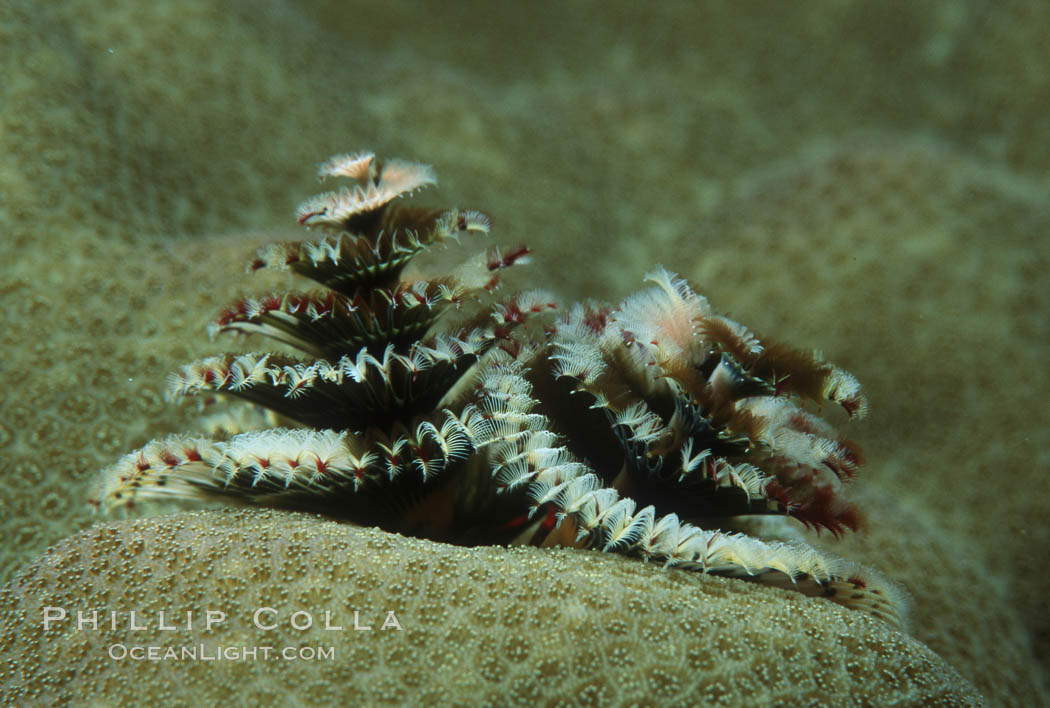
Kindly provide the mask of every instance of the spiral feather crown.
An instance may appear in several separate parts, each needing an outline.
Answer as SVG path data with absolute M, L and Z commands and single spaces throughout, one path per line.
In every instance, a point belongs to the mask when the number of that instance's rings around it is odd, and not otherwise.
M 858 528 L 862 518 L 845 493 L 863 461 L 860 449 L 813 409 L 825 401 L 839 406 L 848 418 L 862 418 L 868 407 L 856 378 L 815 354 L 764 339 L 716 310 L 684 280 L 660 267 L 647 275 L 648 287 L 617 304 L 562 305 L 547 291 L 526 291 L 500 297 L 503 270 L 526 263 L 529 248 L 489 246 L 451 272 L 431 277 L 407 274 L 415 258 L 436 247 L 488 235 L 492 221 L 482 211 L 420 207 L 403 203 L 403 197 L 437 180 L 431 167 L 362 153 L 334 156 L 318 169 L 322 179 L 345 179 L 348 184 L 305 201 L 297 210 L 298 223 L 321 230 L 319 237 L 259 249 L 247 268 L 291 270 L 316 288 L 241 298 L 222 309 L 211 331 L 271 339 L 284 345 L 280 351 L 221 354 L 185 365 L 168 378 L 171 399 L 197 398 L 205 408 L 225 401 L 242 408 L 210 422 L 214 435 L 179 435 L 153 441 L 102 472 L 95 504 L 107 510 L 151 499 L 226 499 L 233 502 L 314 511 L 361 524 L 462 545 L 505 544 L 562 545 L 620 553 L 681 568 L 750 579 L 824 597 L 902 626 L 906 604 L 898 588 L 876 572 L 800 544 L 763 540 L 731 530 L 743 516 L 791 519 L 838 534 Z

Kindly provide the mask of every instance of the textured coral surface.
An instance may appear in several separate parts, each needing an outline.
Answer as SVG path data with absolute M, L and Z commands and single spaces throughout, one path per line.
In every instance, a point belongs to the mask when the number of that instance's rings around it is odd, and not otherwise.
M 869 532 L 832 548 L 901 580 L 915 597 L 914 632 L 998 705 L 1046 703 L 1050 621 L 1041 568 L 1050 553 L 1045 424 L 1048 290 L 1042 284 L 1050 238 L 1050 125 L 1046 2 L 814 2 L 783 5 L 767 17 L 733 3 L 644 5 L 554 4 L 494 13 L 482 4 L 217 2 L 204 0 L 164 4 L 10 1 L 0 4 L 0 303 L 4 316 L 0 413 L 0 563 L 5 579 L 55 541 L 93 522 L 83 501 L 96 470 L 153 436 L 190 428 L 191 414 L 161 401 L 165 375 L 181 362 L 225 348 L 200 335 L 216 304 L 243 292 L 243 275 L 230 267 L 255 246 L 293 233 L 291 209 L 314 188 L 302 162 L 364 146 L 440 165 L 443 182 L 436 194 L 491 212 L 501 242 L 529 241 L 537 253 L 528 286 L 554 286 L 568 297 L 622 298 L 659 261 L 694 280 L 720 307 L 769 335 L 820 348 L 860 377 L 872 399 L 871 419 L 855 433 L 869 455 L 862 501 L 869 506 Z M 254 293 L 274 286 L 255 276 Z
M 3 648 L 0 652 L 0 700 L 67 700 L 101 694 L 125 704 L 158 701 L 169 706 L 224 700 L 232 682 L 245 705 L 287 704 L 291 697 L 308 704 L 533 705 L 549 701 L 566 705 L 797 705 L 857 704 L 970 705 L 979 699 L 955 671 L 921 643 L 857 612 L 773 589 L 681 572 L 659 573 L 638 562 L 586 551 L 519 549 L 465 549 L 271 511 L 209 512 L 97 526 L 60 544 L 0 591 Z M 138 661 L 109 659 L 110 646 L 194 646 L 202 643 L 214 654 L 221 647 L 272 646 L 271 661 Z M 126 614 L 112 631 L 104 614 L 97 630 L 77 627 L 73 612 L 97 608 L 137 608 L 140 631 L 129 632 Z M 252 621 L 258 608 L 293 608 L 311 613 L 315 625 L 304 631 L 291 630 L 292 609 L 261 613 L 259 623 L 280 628 L 263 632 Z M 335 660 L 282 659 L 286 647 L 334 650 Z M 158 630 L 160 612 L 177 625 L 191 608 L 198 608 L 197 629 Z M 71 618 L 44 629 L 42 618 L 45 606 L 69 608 Z M 225 622 L 203 630 L 203 608 L 225 611 Z M 381 629 L 391 611 L 402 629 Z
M 948 601 L 952 623 L 920 636 L 958 666 L 974 661 L 994 646 L 996 656 L 1013 658 L 984 666 L 1020 696 L 1024 687 L 1010 679 L 1032 640 L 1045 661 L 1048 620 L 1045 595 L 1038 587 L 1039 564 L 1050 548 L 1045 474 L 1049 464 L 1044 432 L 1032 429 L 1032 412 L 1045 408 L 1049 291 L 1036 284 L 1050 265 L 1050 216 L 1045 193 L 1030 182 L 925 141 L 849 140 L 832 149 L 818 149 L 790 166 L 758 175 L 705 219 L 702 232 L 719 236 L 691 274 L 700 283 L 748 282 L 749 288 L 725 288 L 729 310 L 757 314 L 756 328 L 765 329 L 788 324 L 865 375 L 873 415 L 856 433 L 873 453 L 869 483 L 898 500 L 869 509 L 871 533 L 836 545 L 840 552 L 881 566 L 906 583 L 916 597 L 919 618 L 937 616 Z M 775 296 L 785 282 L 755 279 L 735 255 L 741 250 L 758 250 L 789 273 L 799 300 L 788 304 Z M 1016 608 L 1018 614 L 991 627 L 980 621 L 992 599 Z M 957 599 L 977 586 L 984 588 L 966 601 Z

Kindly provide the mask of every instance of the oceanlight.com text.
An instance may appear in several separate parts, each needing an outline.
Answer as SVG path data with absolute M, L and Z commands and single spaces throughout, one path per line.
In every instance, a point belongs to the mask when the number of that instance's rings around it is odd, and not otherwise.
M 176 646 L 140 645 L 129 645 L 119 643 L 108 646 L 107 653 L 110 659 L 117 661 L 296 661 L 316 661 L 335 660 L 335 648 L 330 646 L 287 646 L 283 647 L 263 646 L 208 646 L 204 644 Z

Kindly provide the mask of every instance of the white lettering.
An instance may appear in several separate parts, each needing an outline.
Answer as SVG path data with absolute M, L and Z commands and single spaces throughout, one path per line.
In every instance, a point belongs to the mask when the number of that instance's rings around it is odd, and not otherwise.
M 333 626 L 331 623 L 331 611 L 325 611 L 324 616 L 325 620 L 325 624 L 324 628 L 326 631 L 333 630 L 341 631 L 343 629 L 342 626 L 336 625 Z
M 59 607 L 49 606 L 44 608 L 43 619 L 44 630 L 48 631 L 52 622 L 62 621 L 66 619 L 67 615 L 67 611 L 63 608 Z
M 308 612 L 299 610 L 295 612 L 291 615 L 290 622 L 292 628 L 301 631 L 308 629 L 312 626 L 313 622 L 312 615 Z M 297 622 L 297 617 L 305 617 L 305 624 L 301 627 Z
M 132 631 L 141 631 L 149 628 L 145 625 L 140 626 L 136 624 L 136 611 L 133 610 L 129 612 L 129 629 Z
M 82 611 L 77 611 L 77 630 L 83 630 L 84 626 L 90 624 L 92 629 L 96 631 L 98 630 L 98 612 L 93 610 L 90 616 L 90 620 L 88 620 Z
M 265 631 L 276 629 L 278 625 L 276 621 L 277 610 L 268 607 L 264 607 L 256 610 L 253 616 L 253 623 L 258 628 Z M 272 613 L 275 617 L 273 625 L 263 625 L 261 622 L 261 615 L 265 612 Z
M 167 631 L 173 631 L 177 628 L 173 625 L 165 625 L 165 613 L 162 609 L 158 614 L 158 630 Z
M 210 630 L 214 624 L 220 624 L 225 621 L 226 615 L 224 612 L 216 610 L 207 610 L 205 613 L 205 618 L 206 630 Z
M 371 627 L 366 625 L 362 627 L 359 623 L 359 611 L 355 610 L 354 613 L 354 629 L 362 631 L 371 631 Z
M 384 630 L 391 628 L 395 628 L 398 630 L 403 630 L 403 629 L 396 617 L 394 611 L 389 611 L 381 629 Z

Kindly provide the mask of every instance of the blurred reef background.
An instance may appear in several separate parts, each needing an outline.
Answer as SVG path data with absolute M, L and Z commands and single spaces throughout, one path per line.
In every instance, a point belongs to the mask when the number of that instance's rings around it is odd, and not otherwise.
M 9 580 L 50 545 L 96 522 L 84 502 L 97 469 L 155 436 L 192 429 L 193 412 L 163 402 L 164 377 L 179 364 L 224 348 L 207 340 L 203 326 L 228 299 L 266 286 L 241 270 L 256 244 L 300 236 L 292 215 L 296 203 L 317 191 L 314 166 L 333 153 L 364 149 L 434 164 L 442 182 L 416 200 L 481 208 L 493 215 L 497 242 L 530 244 L 536 257 L 509 285 L 552 288 L 567 298 L 618 299 L 640 287 L 642 274 L 659 262 L 688 278 L 720 309 L 766 335 L 818 349 L 862 380 L 871 400 L 871 416 L 850 432 L 869 456 L 855 492 L 870 514 L 867 534 L 820 541 L 833 551 L 884 570 L 914 596 L 913 634 L 980 690 L 993 705 L 1046 705 L 1050 659 L 1050 613 L 1043 575 L 1050 548 L 1049 428 L 1050 262 L 1050 3 L 1013 1 L 618 2 L 301 2 L 189 0 L 174 2 L 5 0 L 0 6 L 0 296 L 5 332 L 0 354 L 0 579 Z

